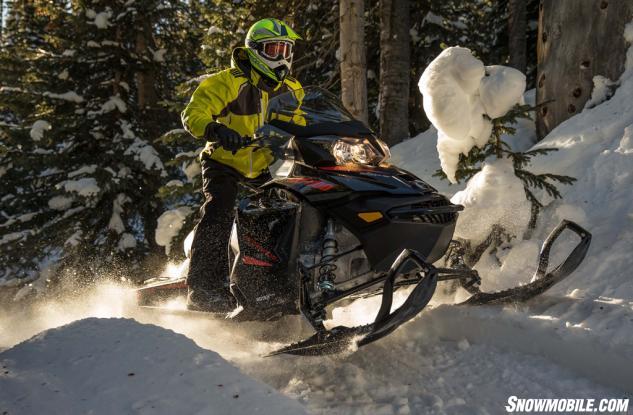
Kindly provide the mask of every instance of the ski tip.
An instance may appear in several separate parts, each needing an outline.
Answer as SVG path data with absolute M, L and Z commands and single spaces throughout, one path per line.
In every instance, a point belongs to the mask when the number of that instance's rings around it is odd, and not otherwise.
M 331 355 L 349 351 L 355 351 L 358 347 L 358 342 L 365 336 L 361 334 L 359 329 L 366 330 L 365 327 L 356 327 L 354 328 L 340 327 L 332 331 L 325 333 L 318 333 L 302 341 L 289 345 L 265 355 L 264 357 L 270 357 L 284 354 L 288 354 L 302 356 L 314 356 Z

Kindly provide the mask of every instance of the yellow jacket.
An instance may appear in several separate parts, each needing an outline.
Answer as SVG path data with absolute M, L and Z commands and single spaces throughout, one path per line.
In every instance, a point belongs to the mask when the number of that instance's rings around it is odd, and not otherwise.
M 245 136 L 252 137 L 255 131 L 264 124 L 269 99 L 284 92 L 299 90 L 303 87 L 295 78 L 288 77 L 274 89 L 267 87 L 260 75 L 255 71 L 250 69 L 246 55 L 242 48 L 237 48 L 233 51 L 232 68 L 221 71 L 208 77 L 202 81 L 194 92 L 189 103 L 181 115 L 184 128 L 195 137 L 203 139 L 206 126 L 213 121 L 219 122 Z M 234 154 L 212 143 L 207 143 L 202 155 L 234 168 L 247 178 L 255 178 L 267 169 L 273 158 L 268 150 L 256 150 L 251 147 L 242 148 Z

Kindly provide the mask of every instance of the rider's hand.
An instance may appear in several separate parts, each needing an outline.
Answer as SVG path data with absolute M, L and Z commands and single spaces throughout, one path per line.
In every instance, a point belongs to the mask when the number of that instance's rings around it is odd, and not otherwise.
M 235 154 L 237 150 L 245 146 L 249 141 L 245 138 L 240 136 L 240 134 L 234 130 L 218 122 L 211 122 L 206 126 L 204 138 L 208 141 L 212 141 L 217 142 L 225 149 Z

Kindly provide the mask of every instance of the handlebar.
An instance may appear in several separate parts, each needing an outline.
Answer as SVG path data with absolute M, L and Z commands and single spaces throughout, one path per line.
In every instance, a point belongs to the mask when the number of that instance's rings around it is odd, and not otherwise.
M 254 148 L 253 152 L 262 149 L 267 149 L 271 151 L 276 160 L 277 159 L 284 155 L 284 150 L 283 146 L 289 139 L 288 137 L 284 137 L 267 135 L 261 135 L 257 136 L 255 135 L 252 137 L 243 137 L 246 144 L 241 148 Z M 232 152 L 232 154 L 235 155 L 237 151 Z

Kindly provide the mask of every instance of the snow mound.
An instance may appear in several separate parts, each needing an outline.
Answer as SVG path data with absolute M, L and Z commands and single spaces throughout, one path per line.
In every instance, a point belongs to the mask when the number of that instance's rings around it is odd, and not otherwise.
M 491 119 L 500 117 L 516 104 L 521 102 L 525 86 L 525 77 L 521 72 L 509 67 L 497 66 L 484 67 L 483 63 L 474 57 L 469 49 L 460 47 L 451 47 L 446 49 L 426 68 L 419 81 L 419 88 L 424 97 L 424 107 L 426 114 L 438 131 L 438 140 L 437 147 L 442 168 L 452 183 L 456 182 L 455 175 L 460 154 L 467 154 L 474 146 L 481 147 L 489 140 L 492 130 Z
M 620 80 L 620 85 L 610 99 L 567 120 L 558 126 L 545 138 L 534 147 L 538 148 L 555 147 L 558 151 L 532 160 L 531 170 L 538 174 L 545 172 L 570 175 L 578 179 L 573 185 L 560 187 L 564 202 L 555 201 L 544 214 L 544 218 L 552 215 L 551 210 L 558 214 L 574 215 L 593 235 L 591 248 L 580 272 L 574 275 L 574 285 L 583 288 L 587 296 L 600 296 L 633 301 L 633 280 L 630 273 L 633 268 L 633 258 L 630 253 L 633 236 L 633 136 L 633 79 L 625 72 Z M 564 205 L 576 207 L 573 212 L 567 207 L 560 207 Z M 565 281 L 561 287 L 570 287 Z
M 455 236 L 477 243 L 481 242 L 488 236 L 494 224 L 499 224 L 507 231 L 520 238 L 530 218 L 530 204 L 526 201 L 522 181 L 515 176 L 511 160 L 507 159 L 499 159 L 485 164 L 481 171 L 476 174 L 469 180 L 465 189 L 455 194 L 451 200 L 452 203 L 464 205 L 465 209 L 458 217 Z
M 48 330 L 0 354 L 4 375 L 0 375 L 0 400 L 3 410 L 13 413 L 119 414 L 126 413 L 154 414 L 197 413 L 230 414 L 300 414 L 305 412 L 299 403 L 281 395 L 272 388 L 245 375 L 214 352 L 200 348 L 192 340 L 168 330 L 151 325 L 144 325 L 128 319 L 105 319 L 87 318 L 57 329 Z

